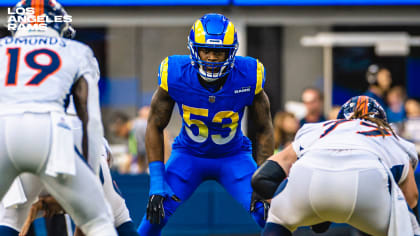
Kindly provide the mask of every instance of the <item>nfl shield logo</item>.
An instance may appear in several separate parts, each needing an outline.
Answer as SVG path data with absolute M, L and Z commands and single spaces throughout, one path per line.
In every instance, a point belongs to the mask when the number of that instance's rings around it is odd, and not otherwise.
M 215 101 L 215 96 L 209 96 L 209 101 L 210 103 L 214 103 Z

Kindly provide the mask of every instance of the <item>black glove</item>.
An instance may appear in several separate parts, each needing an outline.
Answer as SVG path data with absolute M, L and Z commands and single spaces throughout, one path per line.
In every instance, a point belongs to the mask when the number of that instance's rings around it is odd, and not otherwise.
M 154 194 L 149 197 L 149 199 L 147 207 L 147 212 L 146 219 L 150 221 L 151 224 L 160 224 L 162 219 L 164 219 L 165 215 L 164 207 L 163 206 L 163 201 L 167 198 L 165 197 L 160 195 Z M 177 196 L 173 195 L 171 198 L 176 201 L 180 203 L 180 199 Z
M 326 232 L 331 224 L 331 222 L 327 221 L 328 222 L 324 222 L 314 225 L 311 226 L 312 231 L 314 231 L 316 233 L 322 233 Z
M 267 220 L 269 208 L 270 208 L 270 204 L 261 197 L 255 192 L 253 192 L 251 198 L 250 212 L 253 212 L 257 209 L 255 207 L 257 202 L 259 202 L 263 203 L 264 211 L 264 220 Z
M 147 215 L 146 219 L 150 221 L 151 224 L 160 224 L 162 219 L 165 217 L 165 214 L 163 206 L 163 200 L 166 198 L 160 195 L 151 195 L 149 198 L 149 199 L 147 207 Z

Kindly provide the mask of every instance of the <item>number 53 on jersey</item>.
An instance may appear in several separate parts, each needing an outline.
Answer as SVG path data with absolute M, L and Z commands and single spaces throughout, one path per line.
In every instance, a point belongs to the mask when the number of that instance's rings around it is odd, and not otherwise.
M 194 115 L 198 117 L 208 117 L 209 113 L 208 109 L 191 107 L 186 105 L 182 105 L 183 115 L 183 119 L 186 124 L 185 128 L 188 135 L 192 140 L 198 143 L 203 143 L 209 138 L 209 128 L 203 121 L 198 118 L 193 120 L 190 115 Z M 227 143 L 233 139 L 237 131 L 238 124 L 239 118 L 239 113 L 232 111 L 219 111 L 213 116 L 212 121 L 214 123 L 218 123 L 222 124 L 223 119 L 229 119 L 231 123 L 223 124 L 222 126 L 225 130 L 225 128 L 229 129 L 229 133 L 227 137 L 224 137 L 220 134 L 211 134 L 210 138 L 215 144 L 222 145 Z M 193 125 L 198 128 L 198 134 L 194 134 L 192 130 Z

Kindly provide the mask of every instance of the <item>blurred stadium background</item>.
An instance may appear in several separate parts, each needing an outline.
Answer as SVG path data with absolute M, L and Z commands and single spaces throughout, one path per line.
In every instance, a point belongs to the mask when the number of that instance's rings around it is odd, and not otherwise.
M 302 115 L 301 107 L 290 101 L 300 102 L 301 93 L 305 87 L 316 87 L 323 91 L 325 96 L 324 111 L 327 115 L 332 105 L 340 105 L 352 96 L 363 93 L 368 87 L 365 77 L 366 68 L 373 63 L 380 63 L 391 71 L 394 86 L 399 85 L 406 89 L 407 98 L 420 99 L 420 0 L 89 0 L 59 0 L 73 18 L 73 24 L 77 31 L 76 40 L 84 42 L 93 48 L 101 67 L 101 104 L 106 136 L 111 142 L 116 157 L 116 171 L 126 150 L 126 141 L 113 135 L 109 128 L 114 112 L 122 112 L 133 118 L 137 116 L 138 109 L 150 103 L 152 94 L 157 85 L 157 71 L 160 61 L 170 54 L 189 54 L 186 46 L 188 33 L 193 22 L 204 14 L 211 12 L 222 13 L 231 19 L 237 28 L 240 45 L 238 55 L 247 55 L 257 58 L 263 62 L 266 68 L 267 78 L 265 89 L 270 99 L 273 118 L 276 112 L 287 109 Z M 165 229 L 164 235 L 258 235 L 258 228 L 240 206 L 216 183 L 210 182 L 200 187 L 193 197 L 176 214 Z M 120 174 L 115 171 L 115 178 L 128 204 L 135 223 L 139 222 L 145 210 L 148 190 L 148 175 Z M 16 4 L 16 0 L 0 0 L 0 37 L 7 36 L 7 8 Z M 181 123 L 178 115 L 174 115 L 168 128 L 170 135 L 175 138 Z M 244 128 L 252 139 L 253 125 L 249 123 Z M 339 235 L 356 235 L 353 231 L 343 230 Z M 306 230 L 299 235 L 309 235 Z M 413 129 L 420 129 L 418 123 Z M 337 230 L 344 227 L 337 225 Z

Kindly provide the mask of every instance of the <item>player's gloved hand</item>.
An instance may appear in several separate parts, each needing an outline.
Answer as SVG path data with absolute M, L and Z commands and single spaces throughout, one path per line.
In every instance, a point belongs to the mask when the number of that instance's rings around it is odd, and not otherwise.
M 150 163 L 149 162 L 150 180 L 150 184 L 149 199 L 147 207 L 146 215 L 146 219 L 150 221 L 150 223 L 155 224 L 160 224 L 162 220 L 163 220 L 165 216 L 165 212 L 163 204 L 164 200 L 169 197 L 176 201 L 181 201 L 177 196 L 175 196 L 172 190 L 167 183 L 165 179 L 165 168 L 163 162 L 159 161 L 155 161 Z
M 326 232 L 331 224 L 331 222 L 327 221 L 328 222 L 324 222 L 314 225 L 311 226 L 312 231 L 314 231 L 316 233 L 322 233 Z
M 163 206 L 163 200 L 166 198 L 160 195 L 151 195 L 147 206 L 147 214 L 146 219 L 149 220 L 151 224 L 160 224 L 162 218 L 163 219 L 165 216 L 165 214 Z
M 256 209 L 256 204 L 257 202 L 261 202 L 263 204 L 264 210 L 264 220 L 267 220 L 268 216 L 268 212 L 270 207 L 270 204 L 261 197 L 255 192 L 253 192 L 251 198 L 250 212 L 254 212 Z

